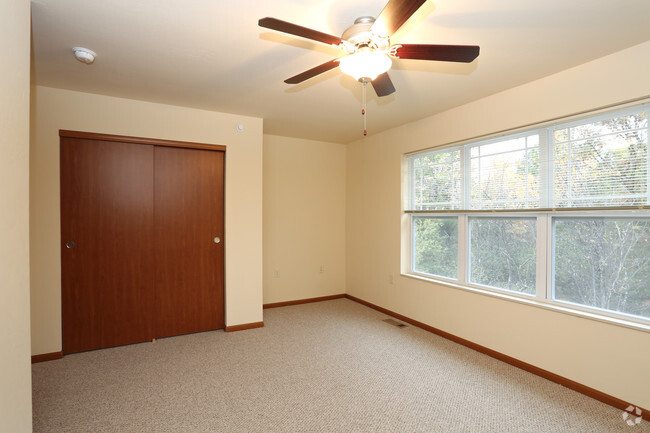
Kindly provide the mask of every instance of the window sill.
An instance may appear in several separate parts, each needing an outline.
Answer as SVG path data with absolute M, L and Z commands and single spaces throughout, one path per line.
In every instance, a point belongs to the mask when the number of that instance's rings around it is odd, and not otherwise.
M 576 309 L 537 299 L 503 293 L 464 285 L 440 279 L 432 278 L 417 274 L 407 273 L 400 273 L 401 276 L 429 283 L 432 283 L 451 288 L 491 297 L 544 309 L 604 323 L 650 333 L 650 324 L 645 324 L 630 320 L 602 315 L 592 312 Z

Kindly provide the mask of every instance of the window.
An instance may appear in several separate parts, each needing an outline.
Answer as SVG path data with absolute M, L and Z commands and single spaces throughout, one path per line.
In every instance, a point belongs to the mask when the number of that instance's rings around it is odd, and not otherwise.
M 586 118 L 437 150 L 432 150 L 408 156 L 409 192 L 405 211 L 411 215 L 411 273 L 436 279 L 452 280 L 464 286 L 503 292 L 548 303 L 650 323 L 650 208 L 647 104 Z
M 650 227 L 650 218 L 612 218 L 597 217 L 593 218 L 553 218 L 554 258 L 553 299 L 564 301 L 586 306 L 650 318 Z
M 539 164 L 539 135 L 535 133 L 516 137 L 510 137 L 469 147 L 470 155 L 470 198 L 469 209 L 511 209 L 539 207 L 539 179 L 540 175 Z
M 638 110 L 630 113 L 626 112 L 599 119 L 588 120 L 549 129 L 552 140 L 554 173 L 553 178 L 553 202 L 555 207 L 584 207 L 607 206 L 644 205 L 648 203 L 648 120 L 646 112 Z
M 512 218 L 470 217 L 469 222 L 470 244 L 469 264 L 469 281 L 474 283 L 532 295 L 536 294 L 536 218 Z
M 416 272 L 456 279 L 458 278 L 458 217 L 413 217 L 413 252 L 414 260 L 413 267 Z
M 461 194 L 461 162 L 459 148 L 446 151 L 442 151 L 420 154 L 409 159 L 409 169 L 411 176 L 411 204 L 414 209 L 423 210 L 459 209 L 462 205 Z

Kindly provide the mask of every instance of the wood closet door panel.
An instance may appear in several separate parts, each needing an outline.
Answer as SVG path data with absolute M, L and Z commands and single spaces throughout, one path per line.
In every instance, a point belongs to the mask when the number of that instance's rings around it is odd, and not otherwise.
M 163 337 L 224 328 L 223 253 L 223 174 L 224 152 L 166 147 L 155 147 L 155 249 L 156 269 L 155 273 L 157 336 Z M 220 237 L 221 243 L 215 243 L 214 237 Z
M 62 137 L 60 151 L 61 207 L 62 319 L 63 353 L 71 353 L 150 340 L 154 337 L 153 318 L 154 309 L 153 280 L 153 146 Z M 75 242 L 71 249 L 65 245 L 69 242 Z

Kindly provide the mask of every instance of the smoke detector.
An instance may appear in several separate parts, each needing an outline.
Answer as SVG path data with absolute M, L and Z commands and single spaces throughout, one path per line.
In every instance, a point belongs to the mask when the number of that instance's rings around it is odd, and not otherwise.
M 86 48 L 80 47 L 73 47 L 72 50 L 77 60 L 87 64 L 91 64 L 95 61 L 96 53 Z

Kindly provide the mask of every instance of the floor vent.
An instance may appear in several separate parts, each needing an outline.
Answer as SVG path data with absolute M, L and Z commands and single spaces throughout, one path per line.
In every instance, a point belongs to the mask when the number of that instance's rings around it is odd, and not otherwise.
M 409 326 L 405 324 L 397 321 L 393 319 L 387 318 L 389 319 L 384 319 L 383 322 L 385 322 L 391 325 L 401 328 L 403 328 Z

